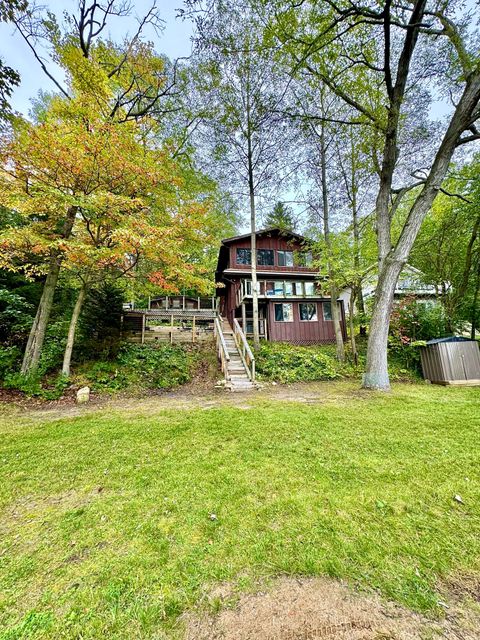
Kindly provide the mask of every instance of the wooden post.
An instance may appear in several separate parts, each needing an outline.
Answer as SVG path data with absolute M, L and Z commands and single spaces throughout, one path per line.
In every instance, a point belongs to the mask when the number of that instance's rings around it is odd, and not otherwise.
M 121 340 L 123 336 L 123 328 L 124 320 L 124 316 L 122 313 L 120 321 L 120 334 L 119 336 Z
M 247 334 L 246 321 L 246 307 L 245 302 L 242 302 L 242 329 L 246 337 Z
M 170 343 L 173 344 L 173 336 L 174 320 L 174 316 L 172 313 L 171 318 L 171 322 L 170 339 Z
M 152 309 L 151 308 L 151 298 L 149 295 L 148 300 L 148 310 Z
M 184 312 L 185 308 L 185 295 L 183 295 L 182 302 L 182 309 Z
M 193 315 L 192 328 L 192 343 L 195 343 L 195 333 L 196 323 L 196 319 L 195 315 Z
M 197 309 L 200 310 L 201 308 L 201 304 L 200 297 L 198 297 L 197 300 Z
M 146 316 L 145 312 L 142 316 L 142 328 L 141 339 L 141 343 L 144 344 L 145 340 L 145 328 L 146 320 Z

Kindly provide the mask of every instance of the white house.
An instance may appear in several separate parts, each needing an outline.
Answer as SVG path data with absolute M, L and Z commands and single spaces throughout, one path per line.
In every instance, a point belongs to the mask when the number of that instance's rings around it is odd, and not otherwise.
M 394 294 L 394 299 L 399 300 L 408 295 L 414 295 L 418 301 L 425 302 L 437 301 L 438 294 L 435 286 L 425 282 L 425 275 L 419 270 L 412 266 L 407 264 L 400 274 Z M 365 277 L 362 284 L 362 291 L 365 302 L 372 298 L 376 289 L 378 278 L 377 274 L 373 271 Z M 350 309 L 351 289 L 349 286 L 340 293 L 339 300 L 343 300 L 346 314 Z

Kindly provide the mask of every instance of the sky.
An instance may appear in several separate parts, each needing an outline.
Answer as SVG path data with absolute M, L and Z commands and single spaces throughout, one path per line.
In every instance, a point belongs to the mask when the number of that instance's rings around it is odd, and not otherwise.
M 54 88 L 53 84 L 42 71 L 26 43 L 10 24 L 0 23 L 0 56 L 7 65 L 18 71 L 21 77 L 21 82 L 14 92 L 11 100 L 12 108 L 26 115 L 31 105 L 30 99 L 35 97 L 40 89 L 47 91 Z M 163 34 L 157 35 L 153 29 L 145 29 L 145 37 L 153 42 L 157 51 L 165 54 L 171 59 L 190 55 L 192 27 L 190 22 L 176 17 L 177 9 L 182 6 L 182 0 L 156 0 L 162 18 L 165 22 L 165 28 Z M 120 40 L 128 33 L 133 34 L 136 30 L 137 24 L 135 17 L 145 15 L 152 4 L 153 0 L 135 0 L 132 4 L 134 8 L 131 16 L 109 20 L 109 32 L 114 40 Z M 77 6 L 77 0 L 45 0 L 43 4 L 60 17 L 64 11 L 74 12 Z

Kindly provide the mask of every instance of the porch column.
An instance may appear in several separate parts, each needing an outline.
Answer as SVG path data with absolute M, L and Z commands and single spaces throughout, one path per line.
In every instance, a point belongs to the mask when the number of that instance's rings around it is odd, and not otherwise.
M 246 307 L 245 302 L 242 302 L 242 306 L 241 304 L 242 310 L 242 329 L 245 335 L 247 335 L 246 318 Z

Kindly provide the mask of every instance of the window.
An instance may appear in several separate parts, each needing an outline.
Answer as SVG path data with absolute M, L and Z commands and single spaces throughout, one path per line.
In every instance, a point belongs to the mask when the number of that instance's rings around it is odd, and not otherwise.
M 249 296 L 253 295 L 252 294 L 252 281 L 250 280 L 246 280 L 245 283 L 245 294 Z
M 309 251 L 304 254 L 304 266 L 311 266 L 313 259 L 312 252 Z
M 236 263 L 242 265 L 250 265 L 251 263 L 251 249 L 237 248 L 236 251 Z
M 293 283 L 288 281 L 287 281 L 284 283 L 285 287 L 285 295 L 288 296 L 292 296 L 293 294 Z
M 284 294 L 284 282 L 282 281 L 276 281 L 274 284 L 274 295 L 279 296 L 285 295 Z
M 271 296 L 275 295 L 275 286 L 274 282 L 266 282 L 265 285 L 265 295 L 267 296 Z
M 300 321 L 318 321 L 317 312 L 317 307 L 316 303 L 299 303 Z
M 303 282 L 295 282 L 295 295 L 298 296 L 304 296 L 304 291 Z
M 322 303 L 323 313 L 323 319 L 326 321 L 331 321 L 332 319 L 332 315 L 331 302 L 324 302 Z
M 313 282 L 305 282 L 304 284 L 305 292 L 305 296 L 311 296 L 315 295 L 315 283 Z
M 293 305 L 290 303 L 283 303 L 274 305 L 275 309 L 275 321 L 280 322 L 293 322 Z
M 274 266 L 274 251 L 269 249 L 258 249 L 257 252 L 257 265 L 264 266 Z M 236 248 L 236 264 L 243 265 L 251 265 L 251 250 L 243 248 Z
M 257 252 L 257 265 L 264 266 L 274 266 L 274 251 L 269 249 L 258 249 Z
M 292 267 L 294 263 L 293 260 L 293 252 L 291 251 L 282 251 L 284 250 L 276 252 L 278 253 L 278 266 L 283 266 Z

